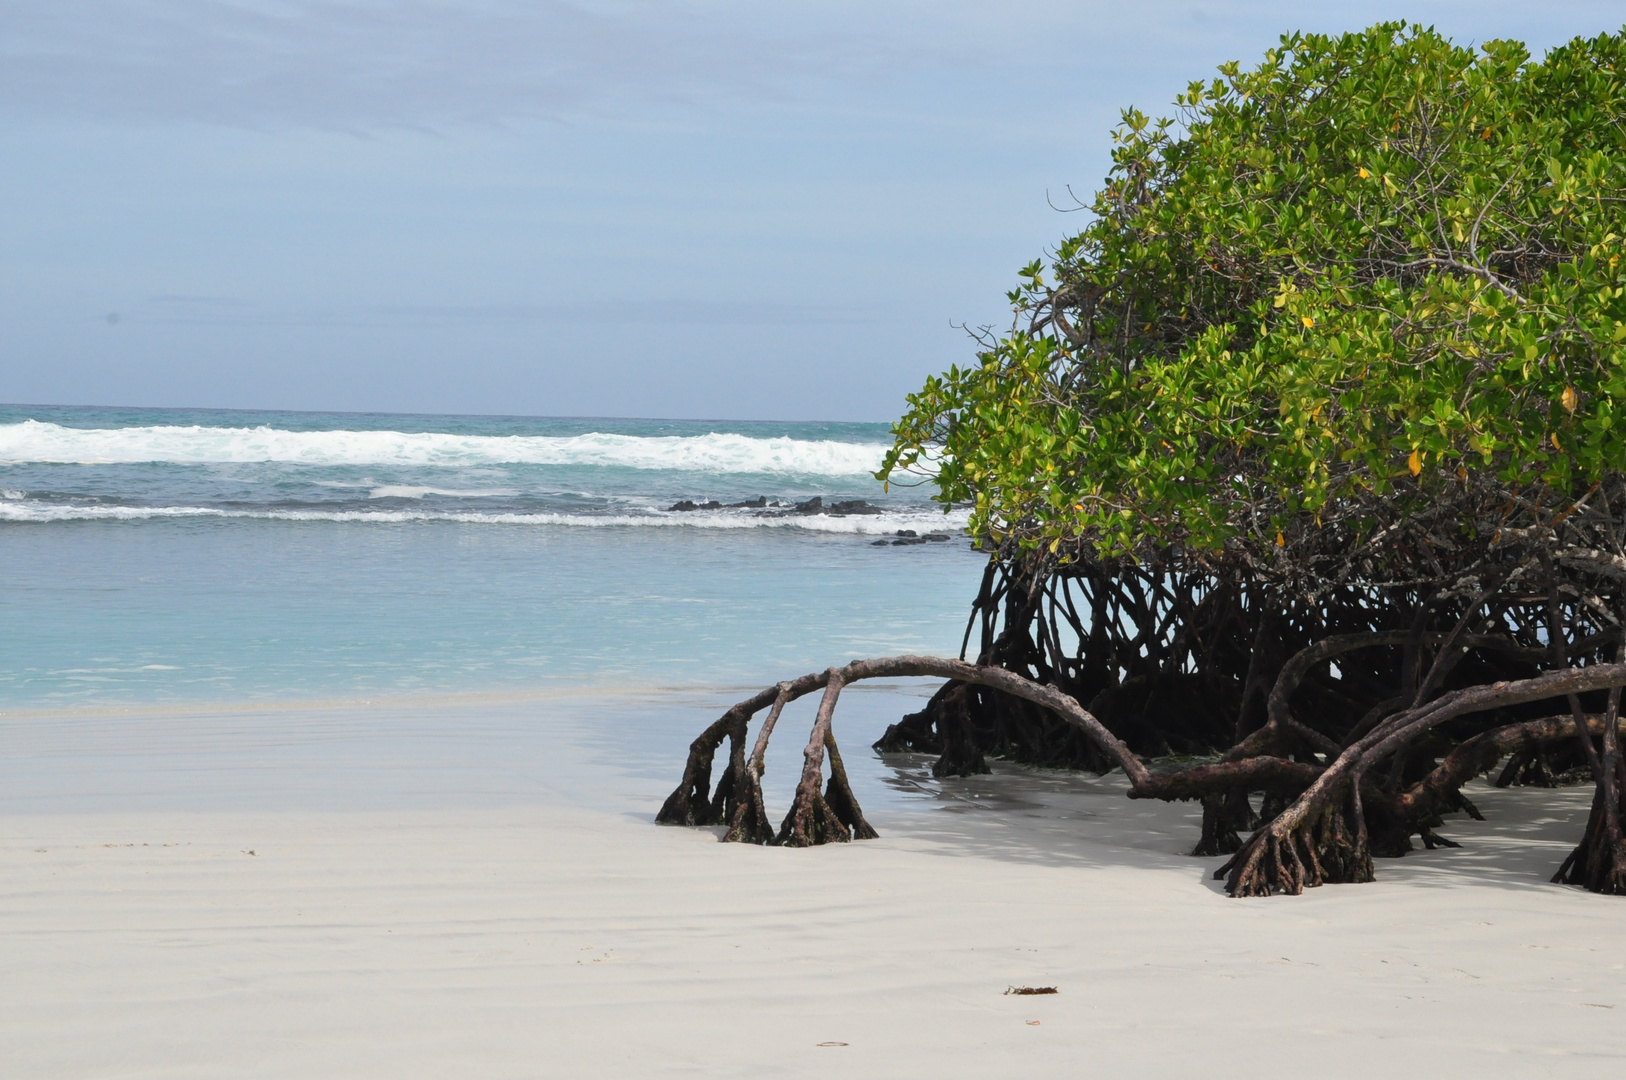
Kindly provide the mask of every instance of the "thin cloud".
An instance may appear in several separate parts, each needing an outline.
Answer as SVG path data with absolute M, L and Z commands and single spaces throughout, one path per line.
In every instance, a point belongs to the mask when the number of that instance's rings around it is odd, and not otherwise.
M 1208 56 L 1217 46 L 1246 61 L 1288 29 L 1351 29 L 1390 14 L 1387 4 L 1358 0 L 1337 7 L 1304 5 L 1298 0 L 1236 0 L 1220 5 L 1177 0 L 1031 0 L 1015 8 L 958 0 L 663 0 L 47 0 L 0 0 L 0 117 L 206 123 L 255 128 L 426 129 L 626 113 L 728 100 L 776 100 L 801 96 L 810 86 L 873 84 L 917 72 L 956 73 L 999 67 L 1011 85 L 1030 86 L 1042 111 L 1051 84 L 1068 85 L 1090 71 L 1105 87 L 1133 81 L 1143 70 L 1185 69 L 1184 54 Z M 1509 0 L 1418 0 L 1407 14 L 1473 40 L 1510 33 L 1538 40 L 1618 26 L 1617 0 L 1574 0 L 1560 12 Z M 1055 66 L 1058 47 L 1070 62 Z
M 896 61 L 895 51 L 864 35 L 757 26 L 722 9 L 672 3 L 585 7 L 553 0 L 377 3 L 364 0 L 290 0 L 278 4 L 203 0 L 0 0 L 0 110 L 15 116 L 222 123 L 241 126 L 426 127 L 568 117 L 572 113 L 662 102 L 679 104 L 723 96 L 772 97 L 797 78 L 831 78 Z

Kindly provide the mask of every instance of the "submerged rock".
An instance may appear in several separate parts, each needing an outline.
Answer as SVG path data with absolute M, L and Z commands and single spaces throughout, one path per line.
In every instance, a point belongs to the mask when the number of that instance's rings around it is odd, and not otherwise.
M 815 496 L 803 502 L 796 503 L 788 513 L 794 515 L 804 515 L 823 514 L 831 516 L 870 515 L 881 514 L 884 510 L 863 500 L 853 500 L 837 501 L 826 506 L 821 496 Z
M 768 503 L 765 496 L 759 496 L 754 499 L 740 502 L 726 504 L 713 500 L 702 503 L 696 503 L 690 500 L 682 500 L 669 507 L 669 511 L 676 512 L 701 511 L 723 509 L 745 509 L 766 507 Z
M 872 546 L 905 546 L 923 544 L 930 542 L 946 542 L 951 539 L 950 534 L 937 532 L 921 536 L 914 530 L 903 529 L 895 531 L 893 539 L 880 539 L 872 542 Z

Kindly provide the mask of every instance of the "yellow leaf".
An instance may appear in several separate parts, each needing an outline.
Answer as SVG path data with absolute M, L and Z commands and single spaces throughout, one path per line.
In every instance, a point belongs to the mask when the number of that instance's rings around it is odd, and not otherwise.
M 1576 391 L 1573 386 L 1567 386 L 1561 396 L 1561 403 L 1568 412 L 1573 413 L 1576 411 L 1578 404 L 1578 396 Z
M 1312 328 L 1314 325 L 1314 319 L 1310 316 L 1303 316 L 1302 321 L 1305 328 Z
M 1562 452 L 1563 448 L 1559 441 L 1556 433 L 1553 433 L 1550 437 L 1552 444 L 1556 450 Z
M 1371 175 L 1368 170 L 1363 167 L 1359 169 L 1359 177 L 1362 179 L 1367 179 Z
M 1419 451 L 1414 450 L 1409 457 L 1407 462 L 1410 473 L 1414 476 L 1420 475 L 1422 465 L 1422 460 Z
M 1278 531 L 1276 539 L 1278 547 L 1285 547 L 1285 539 L 1282 532 Z

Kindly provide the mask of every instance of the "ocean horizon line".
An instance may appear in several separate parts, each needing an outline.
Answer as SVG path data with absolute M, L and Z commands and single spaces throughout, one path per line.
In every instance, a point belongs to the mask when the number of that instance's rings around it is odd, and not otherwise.
M 172 404 L 162 405 L 107 403 L 23 402 L 0 402 L 0 411 L 35 409 L 71 411 L 206 413 L 255 415 L 390 417 L 493 421 L 529 421 L 704 424 L 869 426 L 890 428 L 896 419 L 867 420 L 820 417 L 669 416 L 584 413 L 431 412 L 418 410 L 270 407 Z

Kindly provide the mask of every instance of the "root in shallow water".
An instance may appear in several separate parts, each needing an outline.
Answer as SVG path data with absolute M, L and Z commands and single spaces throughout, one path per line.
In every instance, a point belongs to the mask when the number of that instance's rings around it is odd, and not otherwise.
M 843 685 L 840 669 L 831 669 L 827 674 L 826 687 L 804 755 L 804 771 L 791 805 L 775 840 L 785 846 L 811 846 L 825 843 L 873 838 L 877 835 L 864 819 L 849 785 L 831 730 L 834 710 Z M 820 791 L 825 756 L 828 750 L 831 763 L 831 776 L 826 791 Z
M 902 656 L 858 661 L 770 687 L 731 708 L 692 743 L 682 779 L 656 817 L 657 823 L 679 825 L 729 824 L 723 840 L 803 846 L 877 837 L 854 795 L 833 731 L 833 714 L 843 686 L 867 678 L 929 676 L 946 678 L 956 683 L 993 687 L 1052 710 L 1099 742 L 1137 783 L 1150 777 L 1144 764 L 1071 697 L 999 668 L 983 667 L 934 657 Z M 767 742 L 786 704 L 821 687 L 825 691 L 803 757 L 803 771 L 790 807 L 777 833 L 771 836 L 760 785 Z M 713 759 L 724 738 L 731 739 L 730 762 L 714 794 L 708 788 Z M 750 718 L 772 703 L 773 707 L 749 757 L 743 750 Z M 823 782 L 826 761 L 830 767 L 828 783 Z
M 1626 893 L 1626 846 L 1620 834 L 1626 778 L 1616 721 L 1619 687 L 1626 684 L 1626 661 L 1560 668 L 1531 678 L 1466 686 L 1383 717 L 1334 757 L 1285 722 L 1252 734 L 1216 761 L 1157 775 L 1129 747 L 1068 694 L 1001 668 L 926 657 L 905 656 L 857 661 L 768 688 L 726 712 L 692 743 L 682 779 L 656 818 L 663 824 L 727 824 L 726 841 L 808 846 L 875 837 L 853 791 L 833 731 L 833 717 L 843 686 L 865 678 L 930 676 L 991 690 L 1040 707 L 1077 731 L 1126 774 L 1130 797 L 1204 802 L 1204 846 L 1218 854 L 1235 845 L 1234 852 L 1217 873 L 1233 896 L 1293 895 L 1320 884 L 1373 881 L 1373 858 L 1406 852 L 1415 834 L 1430 848 L 1454 845 L 1433 831 L 1444 812 L 1477 810 L 1460 794 L 1461 784 L 1494 765 L 1506 752 L 1554 740 L 1585 725 L 1587 737 L 1602 738 L 1600 796 L 1583 842 L 1561 868 L 1558 879 L 1607 893 Z M 1594 714 L 1503 725 L 1462 742 L 1409 787 L 1399 790 L 1408 753 L 1430 744 L 1419 741 L 1443 724 L 1474 714 L 1495 717 L 1511 706 L 1611 689 L 1608 721 Z M 766 744 L 786 704 L 821 687 L 825 691 L 803 753 L 803 769 L 792 804 L 776 832 L 770 826 L 760 785 Z M 770 703 L 774 706 L 749 756 L 744 747 L 750 719 Z M 715 755 L 725 738 L 730 740 L 729 762 L 714 792 L 708 785 Z M 1261 812 L 1255 816 L 1248 796 L 1264 792 Z M 1243 842 L 1238 833 L 1251 824 L 1255 831 Z
M 655 817 L 658 824 L 695 826 L 713 824 L 713 807 L 710 797 L 710 776 L 716 750 L 724 738 L 733 736 L 738 744 L 743 742 L 744 728 L 750 714 L 741 714 L 741 706 L 737 706 L 711 725 L 691 743 L 682 779 Z M 719 795 L 725 785 L 719 783 Z
M 777 686 L 773 706 L 760 731 L 756 743 L 739 776 L 735 809 L 728 822 L 729 828 L 723 839 L 729 842 L 764 844 L 771 842 L 774 836 L 773 828 L 767 816 L 760 781 L 765 766 L 764 761 L 767 744 L 783 710 L 790 700 L 790 684 L 782 683 Z

